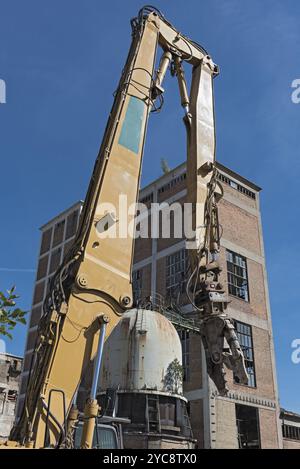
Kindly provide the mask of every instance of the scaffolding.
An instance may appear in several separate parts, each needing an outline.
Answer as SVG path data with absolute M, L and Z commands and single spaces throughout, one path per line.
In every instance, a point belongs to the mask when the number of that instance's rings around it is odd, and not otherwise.
M 200 334 L 200 320 L 188 317 L 191 313 L 187 313 L 183 311 L 182 307 L 177 303 L 172 303 L 168 305 L 165 304 L 165 299 L 161 295 L 157 294 L 154 296 L 148 296 L 137 302 L 137 307 L 144 309 L 149 309 L 157 312 L 165 316 L 174 326 L 178 330 L 183 330 L 190 331 L 197 334 Z

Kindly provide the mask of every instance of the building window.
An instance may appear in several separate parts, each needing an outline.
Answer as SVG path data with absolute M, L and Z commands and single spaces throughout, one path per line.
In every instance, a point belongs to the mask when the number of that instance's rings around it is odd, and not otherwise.
M 245 187 L 237 183 L 221 173 L 219 173 L 218 176 L 219 180 L 227 184 L 238 191 L 251 198 L 255 200 L 256 198 L 256 194 Z
M 226 249 L 227 268 L 227 272 L 228 286 L 229 294 L 244 300 L 248 302 L 249 300 L 248 278 L 246 258 Z
M 66 237 L 66 239 L 70 239 L 69 238 L 75 235 L 77 228 L 78 219 L 79 215 L 79 211 L 77 210 L 73 212 L 67 217 Z
M 17 398 L 17 391 L 15 390 L 9 390 L 8 392 L 7 399 L 10 401 L 16 402 Z
M 42 233 L 42 238 L 40 251 L 40 255 L 41 255 L 46 252 L 49 251 L 51 243 L 52 229 L 53 228 L 51 228 Z
M 50 274 L 54 273 L 58 268 L 61 262 L 61 256 L 62 248 L 58 248 L 55 250 L 53 250 L 51 256 L 49 274 Z
M 62 243 L 63 241 L 64 229 L 65 223 L 65 219 L 64 219 L 55 224 L 54 231 L 52 247 L 54 247 Z
M 289 439 L 296 440 L 300 440 L 300 427 L 293 426 L 291 425 L 283 424 L 282 427 L 283 437 Z
M 186 173 L 184 173 L 174 178 L 169 182 L 162 186 L 158 189 L 158 193 L 160 194 L 169 190 L 173 187 L 179 183 L 184 181 L 186 178 Z
M 133 293 L 134 303 L 137 303 L 142 297 L 142 269 L 133 271 L 132 276 L 132 283 Z
M 181 341 L 182 349 L 182 356 L 183 376 L 183 381 L 187 382 L 190 381 L 190 334 L 188 330 L 179 330 L 178 333 Z
M 44 297 L 45 281 L 45 280 L 41 282 L 36 284 L 35 287 L 34 291 L 33 304 L 37 304 L 43 301 Z
M 43 278 L 47 275 L 48 261 L 48 255 L 44 256 L 39 260 L 37 273 L 36 280 L 39 280 Z
M 55 276 L 53 275 L 52 275 L 48 277 L 47 282 L 46 295 L 48 295 L 50 291 L 52 278 Z
M 235 327 L 238 339 L 242 350 L 244 355 L 246 369 L 249 377 L 248 382 L 248 386 L 252 387 L 256 387 L 255 367 L 254 362 L 254 355 L 252 334 L 252 330 L 251 326 L 235 320 Z M 237 377 L 235 375 L 233 380 L 237 383 L 239 382 Z
M 37 336 L 37 334 L 35 330 L 34 330 L 30 332 L 29 331 L 27 338 L 26 352 L 28 352 L 30 350 L 34 350 L 36 342 Z
M 184 293 L 185 289 L 187 261 L 187 253 L 185 249 L 181 249 L 175 253 L 167 256 L 166 263 L 166 287 L 167 297 L 176 298 L 179 293 Z
M 42 313 L 42 308 L 41 306 L 37 306 L 37 307 L 32 308 L 30 319 L 30 328 L 34 327 L 35 326 L 39 323 Z
M 152 203 L 153 201 L 153 193 L 150 193 L 150 194 L 146 196 L 139 200 L 141 201 L 138 202 L 145 204 L 149 202 Z
M 261 447 L 259 425 L 259 418 L 258 409 L 255 407 L 236 404 L 236 419 L 238 438 L 239 449 L 260 449 Z

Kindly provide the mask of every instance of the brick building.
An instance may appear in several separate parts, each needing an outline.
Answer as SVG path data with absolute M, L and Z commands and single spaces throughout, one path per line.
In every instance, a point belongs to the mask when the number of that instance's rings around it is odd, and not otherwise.
M 180 331 L 183 350 L 184 376 L 184 392 L 190 403 L 190 414 L 193 431 L 199 447 L 214 448 L 282 448 L 282 442 L 273 341 L 259 202 L 259 187 L 239 175 L 219 164 L 220 177 L 224 190 L 224 196 L 219 205 L 220 222 L 222 226 L 221 259 L 223 269 L 221 281 L 226 285 L 231 302 L 228 309 L 230 315 L 234 318 L 240 341 L 243 347 L 250 381 L 247 386 L 238 384 L 230 372 L 226 371 L 230 391 L 227 397 L 219 397 L 205 370 L 205 361 L 199 336 L 189 331 Z M 136 240 L 133 273 L 133 286 L 136 297 L 161 295 L 165 298 L 176 298 L 182 304 L 186 303 L 182 287 L 187 258 L 184 239 L 174 238 L 171 233 L 171 238 L 144 238 Z M 78 203 L 42 227 L 42 237 L 33 302 L 26 347 L 20 401 L 21 405 L 26 387 L 31 355 L 34 344 L 37 325 L 49 279 L 61 261 L 63 253 L 71 243 L 76 229 L 81 203 Z M 152 202 L 184 203 L 186 196 L 186 171 L 184 163 L 140 190 L 140 201 L 149 206 Z M 187 316 L 195 314 L 187 304 L 183 308 Z
M 222 267 L 221 282 L 226 285 L 231 302 L 227 310 L 235 321 L 239 339 L 244 351 L 248 373 L 250 377 L 248 385 L 239 385 L 228 370 L 227 375 L 230 392 L 227 398 L 218 396 L 214 384 L 207 378 L 205 362 L 199 336 L 193 333 L 182 331 L 183 361 L 185 368 L 184 392 L 190 403 L 190 416 L 193 429 L 199 447 L 214 448 L 234 448 L 243 447 L 279 448 L 283 446 L 279 421 L 279 409 L 272 330 L 259 202 L 259 187 L 239 175 L 219 164 L 220 179 L 224 190 L 224 196 L 219 205 L 219 214 L 223 232 L 221 243 L 221 261 Z M 136 239 L 133 279 L 137 295 L 150 293 L 153 297 L 158 294 L 165 298 L 181 295 L 183 291 L 182 282 L 186 262 L 185 239 L 170 238 Z M 184 203 L 186 198 L 186 171 L 184 163 L 141 190 L 140 200 L 147 204 L 153 202 Z M 194 314 L 187 304 L 185 308 L 186 315 Z M 185 302 L 183 293 L 180 302 Z
M 0 353 L 0 439 L 6 439 L 9 435 L 15 419 L 16 407 L 19 391 L 21 373 L 22 363 L 22 358 L 18 356 L 7 353 Z

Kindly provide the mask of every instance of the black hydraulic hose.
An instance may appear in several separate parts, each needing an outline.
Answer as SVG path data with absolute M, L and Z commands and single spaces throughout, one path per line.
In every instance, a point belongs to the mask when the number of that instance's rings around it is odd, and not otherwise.
M 52 419 L 56 424 L 59 428 L 61 432 L 60 435 L 59 439 L 57 443 L 56 448 L 59 448 L 62 440 L 66 436 L 65 434 L 65 430 L 56 418 L 52 413 L 43 399 L 42 400 L 42 404 L 45 409 Z

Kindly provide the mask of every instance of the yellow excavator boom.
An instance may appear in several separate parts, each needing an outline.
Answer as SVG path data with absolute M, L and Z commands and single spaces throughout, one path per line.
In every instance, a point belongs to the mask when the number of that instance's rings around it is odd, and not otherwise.
M 127 207 L 137 201 L 140 183 L 141 167 L 148 117 L 163 93 L 163 78 L 169 66 L 178 80 L 187 134 L 188 149 L 187 170 L 188 201 L 192 203 L 192 224 L 196 235 L 188 240 L 191 266 L 191 275 L 188 282 L 189 294 L 192 303 L 203 319 L 203 339 L 209 365 L 208 370 L 215 381 L 225 359 L 221 342 L 225 335 L 234 346 L 235 358 L 241 362 L 240 350 L 225 314 L 226 302 L 222 288 L 218 286 L 218 267 L 216 259 L 219 247 L 216 203 L 218 188 L 216 183 L 214 105 L 213 100 L 213 79 L 218 73 L 218 68 L 203 48 L 180 33 L 154 8 L 144 7 L 132 22 L 132 42 L 119 84 L 86 196 L 75 241 L 53 278 L 43 309 L 22 416 L 10 436 L 28 446 L 40 447 L 64 445 L 67 439 L 70 413 L 79 385 L 89 365 L 99 351 L 99 336 L 105 323 L 105 338 L 110 334 L 125 310 L 132 306 L 133 300 L 131 277 L 134 243 L 134 236 L 104 236 L 106 231 L 117 229 L 119 225 L 120 193 L 127 196 Z M 99 408 L 93 394 L 86 406 L 86 420 L 92 424 L 84 426 L 82 447 L 91 447 L 94 420 Z M 192 65 L 192 83 L 188 93 L 183 67 L 184 63 Z M 155 71 L 156 55 L 159 46 L 162 52 L 159 68 Z M 134 212 L 127 219 L 134 226 Z M 221 379 L 219 387 L 222 392 L 225 384 Z

